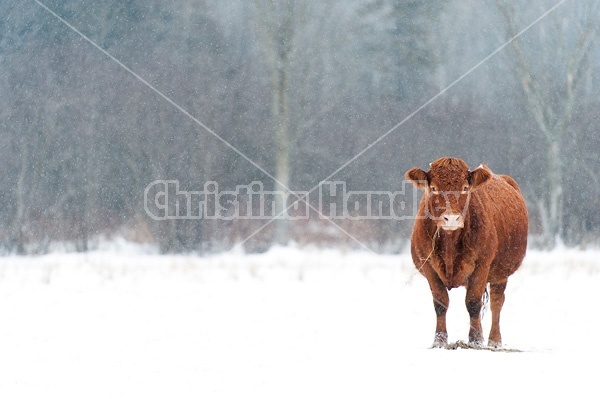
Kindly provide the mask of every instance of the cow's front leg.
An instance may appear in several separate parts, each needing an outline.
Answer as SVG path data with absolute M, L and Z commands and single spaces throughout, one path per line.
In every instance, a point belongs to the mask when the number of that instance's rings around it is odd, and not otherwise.
M 432 268 L 428 267 L 425 273 L 432 293 L 434 309 L 436 314 L 436 325 L 434 341 L 432 346 L 435 348 L 442 348 L 447 346 L 448 337 L 446 325 L 446 315 L 449 303 L 449 298 L 447 290 L 442 281 Z
M 482 305 L 482 298 L 487 282 L 489 267 L 483 267 L 480 264 L 480 267 L 476 268 L 469 278 L 468 281 L 465 302 L 470 319 L 469 340 L 469 344 L 478 346 L 482 346 L 484 343 L 481 321 L 480 317 Z

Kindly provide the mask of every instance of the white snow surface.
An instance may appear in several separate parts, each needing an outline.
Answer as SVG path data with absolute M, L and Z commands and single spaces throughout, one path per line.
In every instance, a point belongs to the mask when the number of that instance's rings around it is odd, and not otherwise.
M 225 254 L 204 257 L 163 255 L 124 246 L 82 254 L 57 253 L 35 257 L 0 257 L 0 398 L 309 398 L 548 397 L 590 397 L 597 390 L 600 318 L 600 251 L 563 249 L 550 252 L 529 251 L 522 268 L 509 279 L 501 325 L 505 347 L 523 351 L 518 353 L 460 349 L 455 350 L 429 349 L 434 337 L 435 315 L 427 282 L 415 269 L 408 255 L 387 255 L 309 248 L 277 247 L 259 255 Z M 449 341 L 468 340 L 468 318 L 464 303 L 465 288 L 452 290 L 448 321 Z M 489 334 L 490 311 L 484 317 L 484 335 Z

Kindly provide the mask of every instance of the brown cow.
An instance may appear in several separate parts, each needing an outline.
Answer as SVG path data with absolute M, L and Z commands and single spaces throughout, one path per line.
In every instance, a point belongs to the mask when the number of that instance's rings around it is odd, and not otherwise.
M 501 338 L 499 322 L 508 277 L 519 268 L 526 252 L 528 227 L 528 218 L 526 206 L 517 183 L 510 176 L 493 174 L 484 164 L 471 172 L 463 160 L 456 158 L 441 158 L 430 164 L 428 173 L 416 167 L 408 171 L 405 176 L 417 187 L 424 189 L 425 193 L 421 200 L 411 239 L 411 254 L 417 269 L 427 278 L 432 294 L 437 318 L 434 347 L 443 347 L 447 346 L 446 313 L 449 302 L 448 290 L 460 286 L 466 286 L 466 305 L 470 318 L 469 343 L 478 346 L 484 345 L 480 316 L 482 298 L 489 282 L 490 288 L 492 323 L 488 346 L 501 347 Z

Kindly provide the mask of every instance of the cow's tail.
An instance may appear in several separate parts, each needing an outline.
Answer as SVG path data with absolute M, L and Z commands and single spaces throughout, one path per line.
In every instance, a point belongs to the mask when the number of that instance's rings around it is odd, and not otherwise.
M 486 312 L 489 307 L 489 302 L 490 298 L 489 291 L 489 282 L 486 286 L 485 290 L 482 297 L 482 302 L 481 313 L 480 315 L 482 320 L 484 317 Z

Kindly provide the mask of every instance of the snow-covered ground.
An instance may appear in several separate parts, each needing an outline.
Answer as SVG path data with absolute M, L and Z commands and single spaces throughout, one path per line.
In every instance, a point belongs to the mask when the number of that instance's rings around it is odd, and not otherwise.
M 429 349 L 433 336 L 435 318 L 427 282 L 415 270 L 407 255 L 381 256 L 365 253 L 289 248 L 276 248 L 262 255 L 225 254 L 211 257 L 183 256 L 161 256 L 150 253 L 104 250 L 83 254 L 54 254 L 37 257 L 0 257 L 0 398 L 314 398 L 541 397 L 588 397 L 597 391 L 600 319 L 600 252 L 569 250 L 529 253 L 521 270 L 510 278 L 501 324 L 505 346 L 524 351 L 515 353 L 485 351 Z M 452 290 L 448 323 L 450 340 L 467 340 L 468 322 L 462 289 Z M 484 318 L 485 337 L 489 330 L 490 312 Z

